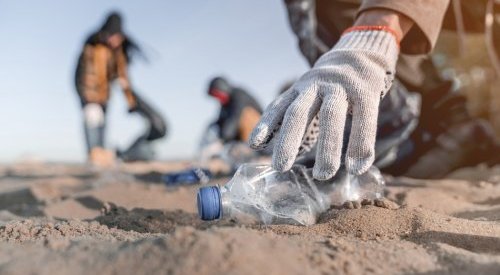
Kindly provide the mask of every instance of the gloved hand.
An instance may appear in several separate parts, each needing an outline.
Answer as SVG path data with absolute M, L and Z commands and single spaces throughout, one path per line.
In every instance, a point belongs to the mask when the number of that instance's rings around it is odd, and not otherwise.
M 334 176 L 341 165 L 342 143 L 347 112 L 352 113 L 353 121 L 345 162 L 347 170 L 354 174 L 361 174 L 367 171 L 374 161 L 375 155 L 374 151 L 377 127 L 378 108 L 380 100 L 390 88 L 394 75 L 399 49 L 397 38 L 390 30 L 380 27 L 364 27 L 370 30 L 353 29 L 343 35 L 335 47 L 321 57 L 310 71 L 306 73 L 287 91 L 268 106 L 250 138 L 250 146 L 255 149 L 263 149 L 274 137 L 273 167 L 280 171 L 286 171 L 293 165 L 301 144 L 312 138 L 306 131 L 315 134 L 314 125 L 308 126 L 317 114 L 319 118 L 319 133 L 316 158 L 313 175 L 316 179 L 325 180 Z

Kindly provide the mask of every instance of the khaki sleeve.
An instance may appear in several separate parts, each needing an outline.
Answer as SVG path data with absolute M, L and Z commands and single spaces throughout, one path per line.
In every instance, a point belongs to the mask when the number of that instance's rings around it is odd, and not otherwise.
M 441 29 L 444 16 L 449 4 L 450 0 L 363 0 L 358 15 L 366 10 L 382 8 L 392 10 L 400 13 L 412 19 L 415 23 L 413 27 L 401 42 L 401 49 L 402 53 L 411 54 L 425 54 L 430 52 L 434 47 Z
M 105 104 L 108 98 L 108 85 L 106 76 L 107 74 L 107 60 L 109 59 L 108 52 L 104 47 L 86 45 L 84 49 L 82 58 L 81 79 L 81 84 L 82 96 L 85 102 L 90 103 L 94 103 Z
M 130 109 L 134 109 L 137 105 L 136 98 L 132 90 L 128 75 L 127 68 L 128 68 L 127 63 L 127 61 L 125 55 L 121 50 L 117 55 L 117 63 L 118 79 L 121 86 L 125 95 L 128 105 Z
M 93 59 L 94 61 L 94 48 L 90 46 L 85 46 L 82 54 L 79 66 L 78 84 L 79 86 L 78 88 L 81 96 L 85 102 L 89 102 L 90 98 L 88 96 L 96 92 L 97 82 L 95 75 L 93 66 L 94 66 Z

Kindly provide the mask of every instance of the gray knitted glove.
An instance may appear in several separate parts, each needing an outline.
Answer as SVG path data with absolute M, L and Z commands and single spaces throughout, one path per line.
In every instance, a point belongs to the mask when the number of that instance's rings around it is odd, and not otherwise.
M 367 171 L 374 161 L 375 155 L 374 151 L 377 127 L 378 108 L 380 100 L 390 88 L 393 78 L 399 50 L 398 42 L 392 33 L 383 30 L 354 31 L 344 34 L 334 48 L 322 56 L 316 63 L 311 70 L 306 73 L 286 92 L 268 106 L 252 134 L 250 144 L 253 149 L 262 149 L 274 139 L 273 167 L 281 172 L 291 169 L 302 143 L 315 139 L 315 130 L 311 122 L 315 116 L 319 115 L 319 125 L 317 121 L 313 123 L 319 126 L 319 132 L 316 160 L 313 172 L 314 177 L 321 180 L 329 179 L 335 175 L 341 164 L 342 145 L 345 123 L 348 112 L 353 114 L 353 123 L 345 162 L 347 170 L 354 174 L 361 174 Z

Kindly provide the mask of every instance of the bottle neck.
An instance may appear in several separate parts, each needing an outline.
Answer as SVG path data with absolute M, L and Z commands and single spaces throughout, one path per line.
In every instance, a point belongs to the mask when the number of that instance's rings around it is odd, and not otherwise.
M 220 219 L 221 218 L 227 217 L 230 215 L 231 211 L 231 203 L 229 194 L 229 190 L 224 186 L 218 188 L 220 188 L 221 207 L 222 211 Z

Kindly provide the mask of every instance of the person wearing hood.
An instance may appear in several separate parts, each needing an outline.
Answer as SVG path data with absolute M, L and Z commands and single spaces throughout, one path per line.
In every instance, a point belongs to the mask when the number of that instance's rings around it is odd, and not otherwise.
M 75 78 L 76 89 L 82 107 L 84 118 L 84 128 L 89 163 L 109 165 L 114 159 L 114 153 L 105 148 L 105 116 L 112 83 L 117 79 L 122 89 L 130 112 L 137 112 L 147 119 L 150 125 L 147 133 L 140 136 L 126 152 L 133 151 L 137 156 L 125 156 L 124 159 L 150 159 L 152 153 L 150 148 L 143 150 L 150 141 L 163 137 L 167 133 L 164 119 L 136 94 L 132 88 L 127 70 L 132 58 L 138 54 L 142 54 L 141 50 L 137 45 L 123 30 L 121 14 L 112 11 L 107 17 L 106 21 L 99 30 L 89 36 L 85 42 L 78 61 Z M 141 146 L 141 150 L 136 149 Z
M 220 104 L 220 110 L 218 119 L 214 124 L 218 126 L 219 132 L 219 138 L 225 143 L 233 141 L 248 142 L 252 130 L 260 118 L 262 112 L 262 108 L 254 98 L 247 92 L 241 88 L 232 86 L 224 77 L 215 77 L 210 83 L 208 89 L 208 95 L 216 99 Z

